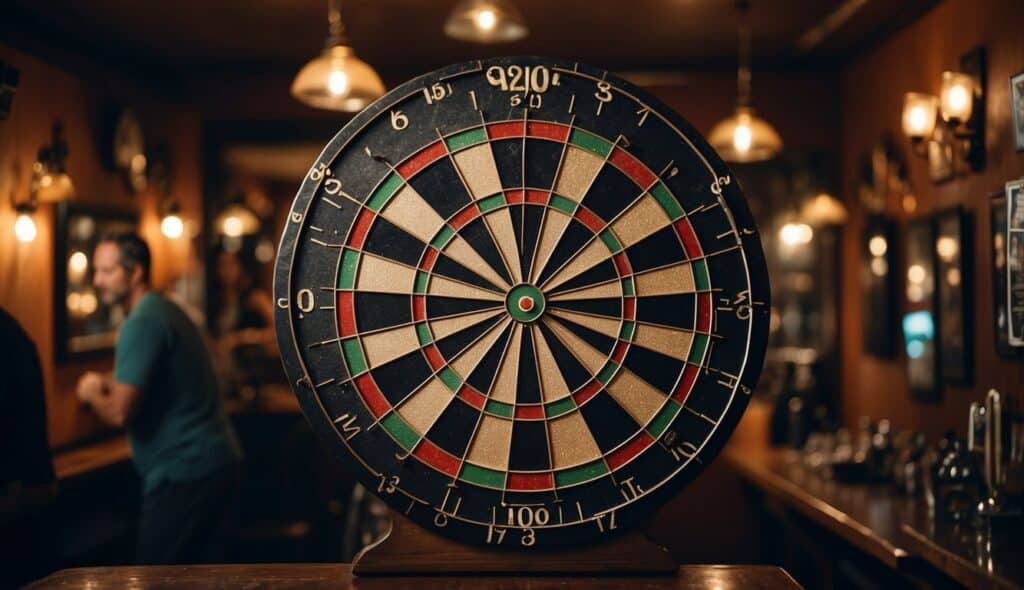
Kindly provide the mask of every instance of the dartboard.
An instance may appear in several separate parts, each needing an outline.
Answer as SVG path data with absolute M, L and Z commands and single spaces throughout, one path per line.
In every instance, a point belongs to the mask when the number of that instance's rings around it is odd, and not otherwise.
M 286 371 L 311 425 L 363 484 L 392 507 L 427 529 L 467 543 L 512 548 L 541 548 L 599 540 L 640 523 L 706 466 L 726 441 L 747 403 L 761 368 L 767 339 L 769 285 L 759 237 L 739 185 L 711 148 L 680 116 L 643 91 L 599 69 L 553 58 L 517 57 L 468 62 L 444 68 L 398 86 L 351 120 L 328 144 L 302 183 L 283 232 L 275 273 L 276 327 Z

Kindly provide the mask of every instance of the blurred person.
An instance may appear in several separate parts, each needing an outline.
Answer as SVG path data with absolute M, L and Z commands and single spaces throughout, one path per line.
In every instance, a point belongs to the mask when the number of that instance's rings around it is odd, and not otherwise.
M 223 251 L 218 254 L 212 292 L 216 294 L 210 324 L 216 341 L 222 369 L 229 391 L 255 395 L 255 391 L 245 389 L 257 389 L 272 376 L 271 371 L 280 365 L 273 326 L 273 303 L 269 293 L 255 284 L 252 277 L 256 275 L 255 264 L 244 260 L 237 252 Z
M 50 573 L 56 563 L 55 534 L 51 509 L 57 488 L 48 441 L 44 383 L 37 349 L 28 335 L 12 315 L 0 307 L 0 370 L 4 383 L 0 390 L 4 410 L 0 415 L 0 527 L 0 543 L 4 548 L 5 567 L 0 568 L 0 588 L 17 586 Z
M 209 353 L 197 328 L 181 309 L 149 286 L 150 252 L 145 242 L 133 233 L 107 235 L 95 246 L 93 284 L 104 303 L 123 305 L 128 314 L 119 332 L 113 374 L 85 373 L 78 382 L 77 393 L 106 423 L 127 429 L 135 465 L 143 481 L 143 495 L 138 544 L 138 561 L 147 564 L 193 563 L 223 561 L 227 542 L 237 523 L 241 452 L 236 434 L 225 413 Z

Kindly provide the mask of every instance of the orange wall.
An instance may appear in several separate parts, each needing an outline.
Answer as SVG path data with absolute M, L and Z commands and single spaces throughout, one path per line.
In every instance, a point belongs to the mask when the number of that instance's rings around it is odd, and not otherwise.
M 29 333 L 38 348 L 44 370 L 51 446 L 60 446 L 100 431 L 100 426 L 90 412 L 79 409 L 72 390 L 80 372 L 90 368 L 110 370 L 111 358 L 57 365 L 54 360 L 53 273 L 55 212 L 53 205 L 43 205 L 34 217 L 39 232 L 35 242 L 24 244 L 16 241 L 13 230 L 15 215 L 9 200 L 12 194 L 23 201 L 28 195 L 31 168 L 39 147 L 49 142 L 53 120 L 62 119 L 70 153 L 66 166 L 77 190 L 77 201 L 121 208 L 138 213 L 143 234 L 153 250 L 153 280 L 158 287 L 166 284 L 181 271 L 187 257 L 188 239 L 168 240 L 159 231 L 158 197 L 150 192 L 131 196 L 121 175 L 106 170 L 102 165 L 100 111 L 105 100 L 114 98 L 134 108 L 141 121 L 148 143 L 166 142 L 171 155 L 171 186 L 182 207 L 185 220 L 201 220 L 200 123 L 198 113 L 167 101 L 101 71 L 82 70 L 71 73 L 18 50 L 0 45 L 0 59 L 20 69 L 21 79 L 9 118 L 0 123 L 0 305 L 13 314 Z
M 1008 77 L 1024 69 L 1024 3 L 1019 0 L 945 0 L 918 20 L 843 69 L 841 81 L 842 111 L 842 168 L 846 200 L 853 216 L 843 239 L 843 292 L 841 315 L 842 395 L 845 422 L 852 426 L 860 415 L 891 418 L 897 427 L 923 430 L 933 437 L 950 428 L 965 432 L 967 407 L 991 387 L 1020 396 L 1024 379 L 1024 362 L 1001 359 L 996 355 L 993 342 L 992 279 L 990 252 L 989 194 L 1002 188 L 1006 181 L 1024 175 L 1024 154 L 1013 151 Z M 884 134 L 890 135 L 909 166 L 909 180 L 919 202 L 914 217 L 959 204 L 974 218 L 974 286 L 974 386 L 962 387 L 944 386 L 940 403 L 911 402 L 905 375 L 905 356 L 890 361 L 863 355 L 862 306 L 859 273 L 859 242 L 865 214 L 853 193 L 859 155 L 868 150 Z M 900 132 L 901 100 L 906 91 L 924 91 L 938 95 L 941 71 L 958 68 L 961 55 L 980 45 L 987 49 L 986 128 L 987 165 L 983 171 L 936 186 L 929 180 L 926 159 L 911 155 L 909 143 Z M 904 221 L 909 217 L 897 202 L 887 203 L 888 212 Z

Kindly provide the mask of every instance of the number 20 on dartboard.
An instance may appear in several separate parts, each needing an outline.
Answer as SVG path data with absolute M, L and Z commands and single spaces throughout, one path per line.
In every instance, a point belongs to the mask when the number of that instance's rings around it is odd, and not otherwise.
M 491 66 L 485 71 L 485 76 L 489 84 L 504 91 L 523 94 L 530 97 L 529 107 L 538 109 L 541 105 L 540 95 L 546 92 L 551 86 L 559 86 L 559 73 L 553 73 L 547 66 L 523 66 L 513 64 L 505 66 Z M 522 102 L 523 96 L 515 94 L 510 98 L 512 106 L 519 106 Z

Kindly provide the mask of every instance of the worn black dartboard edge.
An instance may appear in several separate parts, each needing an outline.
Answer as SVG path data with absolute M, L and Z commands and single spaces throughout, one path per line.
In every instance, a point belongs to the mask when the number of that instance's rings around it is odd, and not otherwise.
M 370 146 L 349 143 L 356 135 L 420 89 L 481 68 L 514 64 L 573 70 L 596 81 L 607 80 L 615 92 L 631 95 L 652 109 L 650 116 L 658 116 L 682 133 L 711 170 L 698 164 L 680 171 L 675 186 L 685 186 L 687 196 L 696 196 L 709 211 L 717 206 L 711 187 L 716 187 L 728 213 L 729 225 L 736 231 L 742 245 L 737 254 L 747 269 L 748 301 L 758 302 L 750 311 L 745 351 L 732 350 L 727 346 L 710 346 L 705 363 L 743 353 L 744 361 L 722 415 L 695 452 L 676 468 L 675 474 L 645 492 L 639 499 L 615 507 L 616 528 L 600 532 L 592 518 L 562 527 L 535 527 L 532 549 L 600 540 L 636 526 L 696 477 L 719 452 L 744 411 L 762 367 L 767 340 L 770 288 L 759 237 L 739 185 L 711 148 L 679 115 L 645 92 L 598 69 L 564 60 L 538 57 L 510 57 L 453 65 L 417 78 L 399 86 L 355 117 L 331 140 L 315 162 L 331 168 L 341 153 L 350 154 Z M 381 496 L 394 510 L 404 513 L 424 527 L 467 543 L 484 544 L 488 527 L 443 516 L 452 506 L 443 507 L 439 497 L 431 507 L 410 502 L 402 488 L 430 489 L 445 478 L 411 458 L 402 463 L 392 456 L 374 456 L 372 466 L 355 457 L 344 436 L 357 426 L 364 432 L 380 428 L 362 405 L 339 353 L 337 314 L 332 312 L 330 321 L 300 321 L 292 280 L 299 243 L 303 249 L 326 248 L 336 256 L 342 251 L 332 249 L 345 241 L 348 229 L 322 240 L 328 246 L 310 246 L 312 205 L 325 180 L 308 175 L 300 187 L 281 239 L 274 279 L 277 334 L 285 370 L 311 426 L 345 466 L 355 469 L 359 480 L 371 491 L 384 490 Z M 704 389 L 691 393 L 695 407 L 702 403 L 720 404 L 708 390 L 717 377 L 704 369 L 698 379 Z M 623 469 L 623 475 L 645 468 L 658 468 L 653 446 Z M 598 480 L 579 485 L 603 501 L 621 491 Z M 522 527 L 512 527 L 501 547 L 522 549 L 527 534 Z M 705 235 L 695 228 L 706 254 L 715 250 L 714 221 L 709 214 Z M 310 285 L 314 307 L 337 304 L 335 294 Z M 462 497 L 471 503 L 476 497 L 487 499 L 489 491 L 463 485 Z M 523 108 L 509 108 L 507 113 L 494 113 L 486 122 L 523 117 Z M 337 269 L 321 259 L 319 273 L 333 282 Z M 397 493 L 386 494 L 392 474 L 402 475 Z M 680 411 L 671 425 L 697 420 L 692 413 Z M 364 202 L 373 187 L 371 182 L 352 194 Z M 338 213 L 346 226 L 354 222 L 353 211 Z M 689 211 L 696 227 L 702 214 L 699 207 Z M 430 114 L 440 118 L 447 112 L 438 104 Z M 336 425 L 332 421 L 343 409 L 349 414 Z M 525 493 L 509 493 L 505 501 L 515 501 Z M 667 149 L 686 150 L 683 140 Z M 371 147 L 386 153 L 388 145 Z M 609 529 L 609 519 L 604 517 L 603 529 Z M 370 177 L 380 177 L 379 170 L 368 173 Z M 720 304 L 713 293 L 714 308 Z M 312 257 L 302 264 L 315 264 Z M 436 526 L 442 516 L 444 527 Z M 716 263 L 708 257 L 709 268 Z M 489 90 L 484 82 L 479 90 Z

